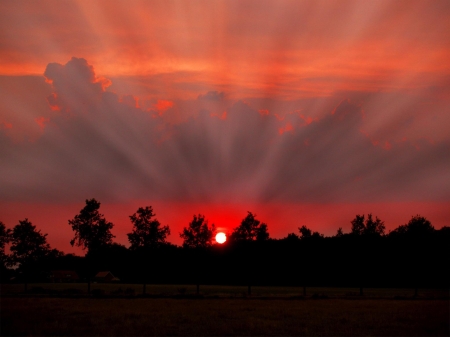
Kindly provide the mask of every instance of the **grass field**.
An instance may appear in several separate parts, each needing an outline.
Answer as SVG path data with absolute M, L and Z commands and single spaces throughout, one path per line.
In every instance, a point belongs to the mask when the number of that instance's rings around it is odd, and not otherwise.
M 35 336 L 70 336 L 103 335 L 113 336 L 172 335 L 325 335 L 425 336 L 449 336 L 449 300 L 340 299 L 310 300 L 221 298 L 217 299 L 189 299 L 143 298 L 124 299 L 110 298 L 103 299 L 81 298 L 76 299 L 60 298 L 34 298 L 6 297 L 1 299 L 1 334 L 7 336 L 12 335 Z
M 28 285 L 28 292 L 37 294 L 41 293 L 45 294 L 72 294 L 87 295 L 87 283 L 38 283 Z M 205 297 L 248 297 L 246 286 L 200 285 L 200 294 Z M 99 290 L 106 295 L 130 295 L 137 296 L 143 293 L 143 288 L 142 284 L 119 284 L 91 283 L 91 291 Z M 150 284 L 146 286 L 146 293 L 149 295 L 159 296 L 192 295 L 196 294 L 196 287 L 193 285 L 166 285 Z M 295 297 L 303 295 L 303 287 L 252 287 L 252 297 Z M 307 298 L 316 295 L 332 298 L 340 298 L 355 297 L 359 296 L 359 288 L 336 288 L 314 287 L 307 287 L 306 292 Z M 366 288 L 364 291 L 364 298 L 411 298 L 414 294 L 414 289 L 402 288 Z M 449 298 L 449 289 L 419 289 L 418 294 L 418 298 Z M 23 284 L 1 284 L 0 291 L 2 296 L 23 294 L 24 288 Z
M 418 297 L 413 297 L 415 289 L 364 289 L 364 296 L 359 296 L 359 288 L 307 288 L 307 296 L 302 298 L 303 288 L 295 287 L 252 287 L 252 295 L 248 296 L 247 287 L 227 286 L 200 286 L 200 297 L 195 297 L 196 288 L 192 285 L 147 285 L 147 294 L 154 297 L 142 297 L 142 284 L 91 284 L 91 298 L 87 293 L 87 284 L 78 283 L 64 284 L 29 284 L 27 295 L 22 284 L 1 284 L 1 335 L 54 336 L 111 335 L 131 336 L 154 335 L 332 335 L 351 336 L 355 335 L 398 336 L 449 336 L 449 290 L 419 289 Z

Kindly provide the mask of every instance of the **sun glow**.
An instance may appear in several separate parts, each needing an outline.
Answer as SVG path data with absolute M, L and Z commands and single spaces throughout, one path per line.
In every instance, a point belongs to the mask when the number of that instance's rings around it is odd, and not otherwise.
M 222 244 L 226 241 L 226 234 L 222 232 L 220 232 L 216 234 L 215 239 L 217 243 Z

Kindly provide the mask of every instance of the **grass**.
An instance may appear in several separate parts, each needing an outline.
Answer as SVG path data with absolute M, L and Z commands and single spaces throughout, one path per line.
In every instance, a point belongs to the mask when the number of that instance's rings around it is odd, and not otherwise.
M 57 336 L 106 335 L 116 336 L 167 335 L 214 335 L 218 336 L 231 335 L 331 335 L 346 336 L 353 335 L 402 336 L 449 335 L 449 301 L 444 299 L 401 300 L 376 298 L 370 299 L 336 299 L 312 300 L 221 298 L 186 299 L 164 298 L 108 298 L 104 299 L 82 298 L 56 298 L 16 297 L 12 296 L 1 298 L 1 335 Z
M 48 294 L 78 293 L 80 295 L 87 295 L 87 283 L 38 283 L 28 285 L 29 292 Z M 231 298 L 247 297 L 247 286 L 200 285 L 200 293 L 205 297 L 226 297 Z M 148 284 L 145 291 L 149 295 L 159 296 L 192 295 L 196 293 L 196 289 L 195 285 L 168 285 Z M 91 291 L 99 290 L 106 295 L 113 295 L 122 294 L 137 295 L 142 294 L 142 284 L 109 284 L 91 283 Z M 254 287 L 252 289 L 252 297 L 294 297 L 303 295 L 303 287 Z M 402 288 L 364 288 L 364 298 L 411 298 L 414 294 L 414 289 Z M 336 288 L 314 287 L 307 287 L 307 298 L 315 294 L 323 297 L 336 298 L 340 298 L 359 297 L 359 288 Z M 419 289 L 418 298 L 449 298 L 449 289 Z M 23 284 L 1 284 L 0 289 L 2 296 L 18 295 L 24 292 L 24 288 Z

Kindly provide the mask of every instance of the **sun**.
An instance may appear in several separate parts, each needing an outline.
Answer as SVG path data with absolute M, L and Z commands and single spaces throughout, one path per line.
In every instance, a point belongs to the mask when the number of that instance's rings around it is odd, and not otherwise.
M 226 234 L 222 232 L 220 232 L 216 234 L 215 239 L 217 243 L 222 244 L 226 241 L 227 237 L 226 239 Z

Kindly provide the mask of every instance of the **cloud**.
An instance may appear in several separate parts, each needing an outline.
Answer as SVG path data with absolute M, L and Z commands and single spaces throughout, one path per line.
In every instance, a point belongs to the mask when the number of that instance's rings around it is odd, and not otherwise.
M 125 95 L 120 99 L 120 103 L 121 102 L 129 106 L 130 107 L 139 108 L 138 98 L 137 98 L 132 95 Z
M 224 92 L 220 92 L 220 93 L 216 91 L 210 91 L 205 94 L 200 94 L 198 97 L 199 100 L 205 100 L 218 101 L 222 101 L 225 97 L 225 96 Z
M 1 74 L 40 74 L 48 60 L 65 60 L 71 55 L 83 55 L 96 64 L 97 69 L 110 76 L 139 76 L 188 72 L 195 73 L 196 85 L 202 87 L 195 94 L 205 91 L 231 91 L 238 95 L 242 89 L 258 98 L 270 93 L 294 99 L 300 97 L 327 96 L 342 90 L 372 90 L 419 87 L 426 76 L 428 85 L 435 85 L 437 76 L 448 75 L 450 26 L 449 19 L 450 7 L 447 0 L 436 0 L 430 5 L 421 1 L 411 1 L 411 5 L 385 0 L 369 3 L 352 0 L 331 2 L 326 6 L 315 0 L 304 1 L 281 1 L 276 3 L 255 1 L 229 3 L 225 1 L 219 6 L 208 4 L 195 8 L 183 3 L 162 2 L 157 4 L 142 2 L 133 7 L 119 1 L 93 3 L 81 1 L 66 1 L 62 3 L 4 2 L 0 4 L 0 19 L 2 61 L 0 68 Z M 165 86 L 154 86 L 155 91 L 177 90 L 194 84 L 180 79 Z M 240 91 L 228 89 L 238 87 Z
M 41 118 L 48 118 L 53 114 L 45 97 L 51 94 L 51 88 L 45 81 L 44 76 L 0 76 L 0 124 L 5 123 L 10 129 L 9 135 L 17 142 L 34 140 L 42 134 L 39 126 L 35 120 Z
M 41 117 L 43 116 L 36 118 L 35 121 L 39 126 L 42 129 L 44 129 L 47 122 L 49 122 L 50 119 L 49 118 Z
M 2 121 L 0 123 L 0 128 L 3 129 L 12 129 L 12 124 L 8 122 Z
M 449 158 L 444 153 L 450 149 L 450 142 L 446 141 L 435 144 L 422 140 L 420 148 L 410 141 L 383 143 L 374 143 L 368 135 L 361 131 L 363 113 L 360 106 L 344 99 L 330 115 L 306 125 L 294 132 L 283 133 L 283 141 L 280 147 L 286 149 L 274 158 L 276 164 L 273 174 L 279 179 L 274 179 L 265 189 L 263 200 L 338 202 L 354 202 L 358 200 L 371 201 L 387 200 L 391 201 L 408 200 L 448 200 L 450 195 L 446 179 L 450 176 L 446 169 L 450 162 Z
M 165 111 L 172 107 L 173 107 L 174 103 L 172 101 L 166 100 L 158 100 L 156 104 L 154 104 L 154 107 L 159 115 L 160 115 L 164 114 Z
M 64 65 L 57 63 L 52 63 L 48 64 L 44 73 L 47 81 L 51 83 L 54 91 L 48 98 L 49 104 L 53 109 L 76 113 L 88 112 L 88 109 L 95 109 L 96 105 L 100 103 L 105 87 L 109 82 L 96 78 L 93 67 L 89 65 L 85 59 L 81 58 L 72 57 L 71 60 Z
M 224 93 L 206 92 L 191 100 L 157 100 L 154 107 L 165 113 L 155 115 L 138 106 L 133 95 L 122 96 L 107 90 L 106 81 L 98 78 L 92 66 L 84 59 L 72 58 L 67 64 L 48 64 L 45 74 L 51 86 L 49 104 L 59 109 L 35 121 L 43 125 L 39 137 L 33 142 L 13 142 L 1 127 L 0 176 L 0 199 L 22 201 L 75 201 L 94 196 L 106 202 L 140 199 L 170 201 L 224 203 L 293 202 L 326 202 L 445 201 L 450 200 L 449 141 L 439 142 L 398 140 L 385 133 L 383 141 L 375 141 L 377 135 L 364 130 L 366 115 L 365 105 L 346 98 L 333 105 L 307 102 L 279 103 L 275 101 L 254 101 L 230 100 Z

